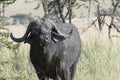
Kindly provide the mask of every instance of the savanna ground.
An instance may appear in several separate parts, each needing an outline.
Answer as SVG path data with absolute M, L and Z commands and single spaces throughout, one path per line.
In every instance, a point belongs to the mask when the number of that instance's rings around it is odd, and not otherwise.
M 118 37 L 116 37 L 112 38 L 112 42 L 109 41 L 107 34 L 107 27 L 105 26 L 104 30 L 100 32 L 95 29 L 96 28 L 92 27 L 85 32 L 82 32 L 85 25 L 85 20 L 81 20 L 74 20 L 74 23 L 77 27 L 81 37 L 82 43 L 82 53 L 78 64 L 76 73 L 75 78 L 74 80 L 120 80 L 120 59 L 119 61 L 120 55 L 120 38 Z M 29 56 L 29 45 L 27 44 L 20 43 L 18 44 L 14 42 L 11 45 L 11 41 L 7 43 L 6 42 L 7 46 L 1 46 L 0 49 L 0 78 L 4 78 L 7 80 L 38 80 L 34 69 L 30 61 Z M 26 28 L 22 27 L 23 26 L 15 27 L 10 27 L 9 25 L 9 29 L 13 32 L 16 37 L 21 37 L 24 33 Z M 9 37 L 7 40 L 5 37 L 4 41 L 8 41 Z M 113 34 L 116 34 L 115 31 L 113 30 Z

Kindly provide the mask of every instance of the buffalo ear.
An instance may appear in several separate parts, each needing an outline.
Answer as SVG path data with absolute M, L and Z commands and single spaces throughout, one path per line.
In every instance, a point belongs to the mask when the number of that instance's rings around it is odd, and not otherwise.
M 62 41 L 66 39 L 67 38 L 63 35 L 60 35 L 57 31 L 56 29 L 52 29 L 52 40 L 55 42 Z

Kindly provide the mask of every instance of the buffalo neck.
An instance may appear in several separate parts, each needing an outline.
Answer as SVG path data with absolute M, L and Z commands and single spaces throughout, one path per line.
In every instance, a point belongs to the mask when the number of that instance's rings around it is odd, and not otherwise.
M 56 43 L 52 41 L 53 42 L 51 42 L 46 46 L 42 47 L 34 44 L 31 45 L 30 57 L 37 59 L 39 59 L 39 60 L 36 61 L 44 61 L 42 60 L 41 59 L 45 59 L 43 60 L 46 61 L 48 63 L 50 63 L 51 62 L 53 57 L 58 57 L 60 54 L 61 53 L 63 52 L 63 48 L 64 49 L 62 44 L 64 43 L 62 42 L 58 42 Z M 46 60 L 46 59 L 47 59 L 48 60 Z
M 59 51 L 59 49 L 61 49 L 62 47 L 63 42 L 60 41 L 60 42 L 57 42 L 57 43 L 53 41 L 52 41 L 49 44 L 45 46 L 41 46 L 39 44 L 35 44 L 35 43 L 31 44 L 31 50 L 36 51 L 34 53 L 36 53 L 36 54 L 44 54 L 47 55 L 48 54 L 49 55 L 50 53 L 55 53 L 56 52 L 56 50 Z M 49 53 L 49 54 L 48 53 Z

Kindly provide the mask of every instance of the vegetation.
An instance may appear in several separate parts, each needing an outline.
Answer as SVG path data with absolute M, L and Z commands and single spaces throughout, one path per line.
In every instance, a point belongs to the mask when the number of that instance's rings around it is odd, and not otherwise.
M 106 39 L 105 39 L 101 41 L 97 39 L 95 40 L 94 40 L 87 42 L 83 42 L 83 50 L 80 60 L 78 67 L 77 74 L 76 78 L 78 78 L 75 80 L 120 80 L 120 75 L 119 77 L 120 71 L 120 67 L 119 69 L 120 64 L 119 57 L 120 57 L 119 53 L 120 51 L 119 46 L 120 48 L 119 40 L 119 38 L 115 44 L 114 42 L 114 46 L 113 44 L 111 49 L 110 51 L 109 45 L 110 45 Z
M 120 40 L 119 36 L 114 38 L 112 43 L 110 43 L 108 39 L 102 37 L 102 39 L 96 38 L 88 39 L 88 42 L 87 40 L 82 38 L 82 48 L 83 48 L 82 52 L 77 68 L 76 77 L 75 75 L 75 80 L 120 80 L 120 59 L 119 61 L 120 56 L 119 51 L 120 53 L 120 48 L 119 50 L 120 44 Z M 29 58 L 29 45 L 25 44 L 17 44 L 11 41 L 10 42 L 9 33 L 0 33 L 0 79 L 13 80 L 38 80 L 38 79 Z M 53 4 L 51 3 L 59 1 L 62 3 L 62 1 L 68 1 L 65 5 L 66 9 L 69 7 L 67 16 L 63 13 L 64 11 L 56 13 L 57 17 L 61 19 L 64 23 L 64 19 L 67 18 L 71 19 L 72 18 L 68 16 L 72 16 L 70 11 L 69 10 L 75 8 L 73 7 L 77 7 L 78 10 L 82 6 L 86 7 L 87 10 L 88 8 L 88 17 L 89 19 L 91 8 L 91 6 L 95 4 L 96 10 L 96 11 L 95 15 L 97 16 L 95 20 L 88 26 L 86 31 L 93 26 L 95 26 L 95 28 L 101 31 L 103 29 L 103 25 L 105 25 L 108 27 L 108 31 L 106 31 L 105 31 L 104 35 L 108 32 L 109 34 L 109 39 L 111 39 L 111 29 L 113 29 L 113 28 L 118 32 L 120 32 L 118 24 L 120 21 L 119 11 L 120 5 L 120 0 L 109 0 L 111 1 L 111 5 L 109 8 L 105 9 L 103 8 L 105 7 L 101 6 L 106 4 L 105 1 L 107 0 L 78 0 L 81 2 L 77 2 L 77 0 L 70 0 L 71 1 L 75 1 L 75 3 L 68 6 L 68 4 L 69 0 L 50 0 L 51 1 L 53 1 L 49 3 L 52 4 L 48 6 L 53 9 L 47 9 L 52 11 L 49 13 L 56 12 L 53 10 L 60 11 L 60 9 L 64 9 L 59 6 L 64 5 L 62 4 L 58 5 L 57 7 L 52 8 L 53 7 Z M 0 9 L 3 11 L 0 11 L 0 17 L 3 16 L 4 16 L 4 10 Z M 107 20 L 106 17 L 110 19 L 110 24 L 106 23 Z M 3 21 L 4 22 L 1 17 L 0 20 L 0 25 Z M 39 8 L 39 2 L 38 5 L 35 9 Z M 1 3 L 2 0 L 0 0 L 1 5 L 2 4 L 3 6 L 3 3 Z M 0 7 L 0 8 L 4 8 L 4 6 Z M 42 1 L 40 0 L 34 0 L 37 1 Z M 96 22 L 97 24 L 99 26 L 96 26 Z M 5 0 L 3 1 L 8 1 L 9 0 Z M 11 1 L 15 1 L 17 0 L 13 0 Z M 57 5 L 57 4 L 58 3 L 54 4 L 55 5 Z M 87 35 L 90 36 L 91 34 Z M 42 0 L 45 1 L 47 0 Z M 59 16 L 62 15 L 64 16 Z M 117 20 L 117 24 L 116 23 Z
M 115 31 L 120 33 L 120 29 L 119 25 L 120 21 L 120 0 L 100 0 L 102 1 L 98 0 L 32 0 L 33 2 L 37 2 L 38 4 L 36 8 L 35 7 L 36 11 L 39 7 L 40 9 L 40 4 L 42 4 L 42 7 L 44 11 L 44 16 L 42 17 L 48 17 L 52 18 L 50 17 L 57 19 L 55 20 L 60 20 L 61 22 L 66 23 L 66 19 L 68 19 L 69 23 L 72 23 L 71 19 L 77 15 L 75 15 L 73 14 L 77 11 L 74 11 L 74 9 L 78 9 L 79 10 L 78 13 L 82 12 L 83 8 L 87 11 L 84 13 L 82 13 L 87 15 L 88 22 L 91 22 L 90 25 L 89 25 L 87 29 L 89 29 L 92 25 L 92 27 L 95 26 L 97 30 L 102 31 L 104 24 L 108 29 L 108 35 L 109 39 L 112 39 L 112 34 L 111 36 L 112 30 L 112 29 L 116 29 L 117 30 Z M 92 21 L 92 23 L 90 19 L 91 14 L 94 14 L 94 15 L 96 18 L 96 19 Z M 105 19 L 108 18 L 110 19 L 110 22 L 108 23 L 106 22 L 109 22 Z M 25 0 L 28 1 L 30 0 Z M 79 16 L 80 18 L 80 13 Z M 95 25 L 97 24 L 98 26 Z M 91 12 L 93 11 L 93 13 Z M 107 5 L 109 6 L 106 6 Z M 93 10 L 94 9 L 94 12 Z
M 4 33 L 6 34 L 0 34 L 1 38 L 0 36 L 0 47 L 1 45 L 0 50 L 0 78 L 10 80 L 36 80 L 34 74 L 35 76 L 35 73 L 31 64 L 28 58 L 29 52 L 28 54 L 29 50 L 29 47 L 28 49 L 29 45 L 28 47 L 27 45 L 25 49 L 22 45 L 18 44 L 16 44 L 9 40 L 9 33 Z
M 1 17 L 5 17 L 5 8 L 10 4 L 14 3 L 16 0 L 0 0 L 0 17 L 3 16 Z
M 119 46 L 120 48 L 119 38 L 116 39 L 114 43 L 113 43 L 111 48 L 109 47 L 110 45 L 107 39 L 105 38 L 102 39 L 96 38 L 92 39 L 89 39 L 89 41 L 83 40 L 82 41 L 83 50 L 80 58 L 79 63 L 77 67 L 77 71 L 76 73 L 75 80 L 119 80 L 120 78 L 119 73 L 120 75 L 120 67 L 119 69 L 120 63 L 119 59 L 120 57 L 119 51 L 120 52 Z M 0 48 L 0 76 L 1 78 L 5 78 L 7 80 L 38 80 L 38 79 L 31 63 L 29 59 L 29 45 L 25 44 L 16 44 L 10 41 L 8 41 L 8 36 L 5 37 L 7 37 L 6 39 L 2 38 L 5 43 L 3 47 L 2 45 Z

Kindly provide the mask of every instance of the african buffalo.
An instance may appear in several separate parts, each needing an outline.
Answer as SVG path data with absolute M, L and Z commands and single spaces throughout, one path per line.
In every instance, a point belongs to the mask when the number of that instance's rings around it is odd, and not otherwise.
M 15 38 L 12 34 L 10 36 L 13 41 L 18 42 L 23 42 L 28 43 L 31 45 L 30 48 L 30 59 L 33 65 L 40 80 L 49 80 L 49 78 L 53 79 L 54 80 L 73 80 L 76 69 L 76 66 L 78 62 L 79 57 L 81 53 L 81 42 L 79 34 L 77 30 L 74 25 L 70 24 L 57 23 L 52 21 L 52 20 L 44 18 L 39 20 L 30 22 L 26 31 L 26 32 L 23 37 L 19 38 Z

